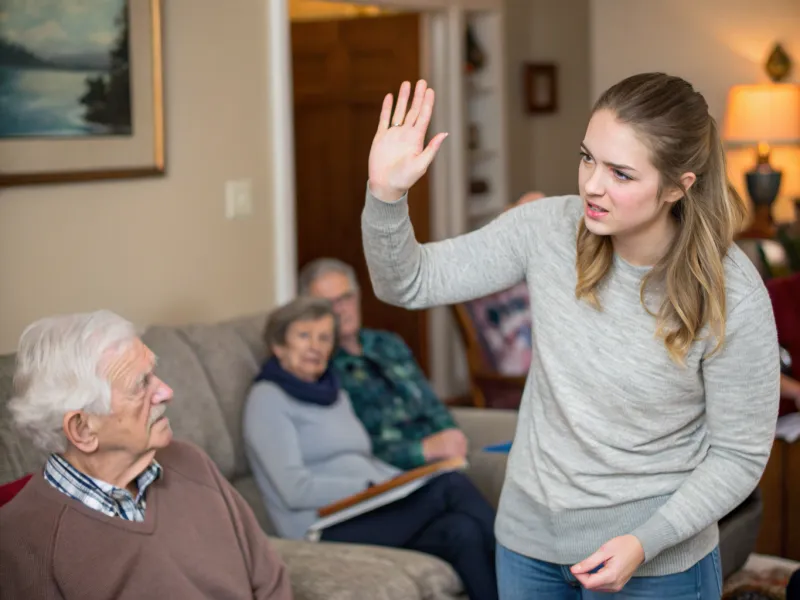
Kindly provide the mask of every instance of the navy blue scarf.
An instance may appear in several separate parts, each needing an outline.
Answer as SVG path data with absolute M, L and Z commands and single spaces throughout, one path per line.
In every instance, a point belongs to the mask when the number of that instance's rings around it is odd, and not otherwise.
M 273 356 L 265 362 L 260 373 L 255 377 L 255 382 L 268 381 L 276 384 L 291 397 L 297 400 L 323 406 L 331 406 L 338 397 L 340 386 L 338 380 L 329 367 L 317 381 L 313 382 L 304 381 L 291 374 L 282 367 L 276 357 Z

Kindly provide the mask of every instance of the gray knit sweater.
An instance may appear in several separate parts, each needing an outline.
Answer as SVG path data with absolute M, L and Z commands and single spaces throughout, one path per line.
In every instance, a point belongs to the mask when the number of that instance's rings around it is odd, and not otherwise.
M 576 298 L 576 230 L 584 208 L 578 196 L 551 197 L 510 210 L 480 230 L 453 239 L 422 245 L 415 241 L 406 198 L 389 205 L 368 195 L 362 218 L 364 248 L 374 289 L 381 300 L 413 309 L 458 303 L 490 294 L 527 279 L 531 298 L 533 359 L 523 396 L 496 522 L 497 541 L 519 554 L 560 564 L 572 564 L 586 558 L 610 538 L 631 533 L 641 541 L 647 558 L 635 575 L 666 575 L 688 569 L 718 544 L 717 521 L 734 508 L 755 488 L 767 461 L 773 439 L 779 399 L 779 380 L 777 335 L 769 297 L 757 271 L 735 245 L 726 257 L 727 337 L 722 351 L 706 359 L 713 341 L 696 341 L 688 354 L 685 368 L 673 363 L 655 331 L 655 319 L 640 305 L 640 282 L 648 267 L 634 267 L 617 256 L 600 290 L 601 311 Z
M 274 382 L 258 382 L 250 390 L 243 412 L 243 433 L 246 455 L 269 516 L 279 535 L 284 538 L 301 539 L 317 517 L 316 509 L 364 490 L 372 483 L 382 482 L 402 472 L 372 456 L 370 437 L 353 410 L 346 392 L 340 391 L 338 399 L 328 407 L 301 401 L 291 397 Z

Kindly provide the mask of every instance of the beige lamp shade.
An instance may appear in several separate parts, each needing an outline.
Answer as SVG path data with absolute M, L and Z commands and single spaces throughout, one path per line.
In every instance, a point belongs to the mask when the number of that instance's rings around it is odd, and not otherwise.
M 800 84 L 764 84 L 762 85 L 743 85 L 735 86 L 729 91 L 722 138 L 731 145 L 766 143 L 772 145 L 793 145 L 800 144 Z

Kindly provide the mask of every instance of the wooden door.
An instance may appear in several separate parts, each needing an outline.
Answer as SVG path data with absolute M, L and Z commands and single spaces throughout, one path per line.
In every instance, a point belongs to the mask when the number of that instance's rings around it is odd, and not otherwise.
M 377 127 L 382 101 L 387 91 L 396 94 L 402 80 L 414 82 L 420 77 L 419 17 L 416 13 L 395 16 L 293 23 L 291 29 L 293 65 L 296 184 L 297 254 L 300 267 L 314 259 L 325 256 L 338 258 L 354 266 L 361 284 L 363 320 L 366 327 L 390 330 L 403 336 L 424 369 L 428 370 L 426 311 L 409 311 L 384 304 L 374 296 L 363 253 L 360 219 L 366 190 L 368 154 Z M 410 193 L 410 211 L 417 239 L 425 243 L 429 238 L 429 206 L 428 181 L 426 176 Z

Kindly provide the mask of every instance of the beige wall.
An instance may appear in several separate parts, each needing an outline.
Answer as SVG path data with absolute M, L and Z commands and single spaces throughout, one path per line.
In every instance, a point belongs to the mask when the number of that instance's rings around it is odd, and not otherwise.
M 796 63 L 790 81 L 800 82 L 800 0 L 765 0 L 758 4 L 750 0 L 671 0 L 667 2 L 644 2 L 640 0 L 591 0 L 591 14 L 592 102 L 610 85 L 635 72 L 661 70 L 687 78 L 707 98 L 712 115 L 722 121 L 728 89 L 735 84 L 768 81 L 763 65 L 775 42 L 780 41 Z M 743 173 L 752 163 L 753 157 L 741 152 L 729 153 L 731 180 L 742 189 Z M 776 204 L 774 216 L 780 220 L 793 218 L 788 196 L 782 196 Z M 778 166 L 800 161 L 800 153 L 778 150 L 774 159 Z M 800 191 L 800 183 L 791 186 Z
M 506 0 L 506 50 L 508 59 L 510 184 L 511 196 L 515 199 L 527 191 L 538 189 L 548 194 L 555 195 L 577 192 L 577 172 L 579 144 L 585 130 L 589 109 L 590 58 L 589 53 L 589 0 Z M 554 114 L 529 115 L 524 112 L 522 68 L 524 62 L 554 62 L 558 67 L 558 82 L 559 110 Z
M 164 1 L 165 82 L 168 175 L 164 178 L 106 183 L 21 188 L 0 191 L 0 279 L 2 286 L 0 317 L 0 352 L 13 350 L 23 327 L 32 320 L 51 313 L 106 308 L 116 310 L 140 325 L 224 318 L 266 308 L 273 300 L 272 201 L 269 188 L 270 160 L 267 101 L 266 10 L 265 2 L 199 2 L 195 0 Z M 250 220 L 226 221 L 223 215 L 223 190 L 226 179 L 253 178 L 254 214 Z

